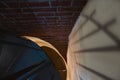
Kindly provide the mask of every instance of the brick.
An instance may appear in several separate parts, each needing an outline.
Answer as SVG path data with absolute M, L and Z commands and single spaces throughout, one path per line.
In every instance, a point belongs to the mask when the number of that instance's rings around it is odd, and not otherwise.
M 35 23 L 42 22 L 37 20 L 37 19 L 35 20 L 18 20 L 22 23 Z
M 80 7 L 59 7 L 58 10 L 58 12 L 79 12 L 83 9 Z
M 52 22 L 53 21 L 50 22 L 46 21 L 44 22 L 48 25 L 49 24 L 53 25 L 57 25 L 56 21 Z
M 61 22 L 70 22 L 72 20 L 68 19 L 66 19 L 64 18 L 56 21 Z
M 36 25 L 41 25 L 37 22 L 32 22 L 30 23 L 21 23 L 23 27 L 24 26 L 29 26 L 30 27 L 31 26 L 36 27 Z
M 37 17 L 38 20 L 44 20 L 44 18 L 42 17 Z
M 82 7 L 86 4 L 87 0 L 74 0 L 73 3 L 72 7 L 73 6 L 78 6 Z
M 22 10 L 18 9 L 6 8 L 4 9 L 0 9 L 0 11 L 2 14 L 6 14 L 10 13 L 8 14 L 15 13 L 13 14 L 17 13 L 15 14 L 20 13 L 22 12 L 20 11 Z
M 11 8 L 21 8 L 28 7 L 28 3 L 24 2 L 7 2 L 6 4 Z
M 49 7 L 49 5 L 48 1 L 46 2 L 30 2 L 28 3 L 30 7 Z
M 54 16 L 54 13 L 38 13 L 37 16 Z
M 27 8 L 29 9 L 23 9 L 24 12 L 56 12 L 56 8 L 37 8 L 31 9 Z
M 11 17 L 35 17 L 35 15 L 33 14 L 7 14 L 4 16 Z
M 38 20 L 34 17 L 27 17 L 29 18 L 22 17 L 18 17 L 15 19 L 20 20 Z
M 61 19 L 67 19 L 71 20 L 77 18 L 79 16 L 74 16 L 74 14 L 71 16 L 61 16 Z
M 58 20 L 59 18 L 55 16 L 53 17 L 45 17 L 46 20 Z
M 12 25 L 12 28 L 16 28 L 16 29 L 19 28 L 29 27 L 27 28 L 29 29 L 33 27 L 35 28 L 35 27 L 39 25 L 37 24 L 31 23 L 27 24 L 23 23 L 23 24 L 19 22 L 20 23 L 14 24 L 8 24 L 10 28 Z M 22 30 L 24 30 L 23 28 Z M 18 27 L 16 27 L 16 26 L 17 26 Z
M 36 18 L 35 16 L 33 17 L 29 16 L 31 17 L 16 17 L 17 20 L 42 20 L 45 19 L 41 17 L 37 18 L 39 17 Z
M 35 15 L 31 13 L 32 14 L 22 14 L 19 16 L 26 17 L 35 17 Z
M 56 13 L 56 16 L 73 16 L 73 13 Z
M 48 2 L 7 2 L 6 4 L 11 8 L 21 8 L 34 7 L 47 7 L 45 6 L 49 7 L 49 6 Z
M 70 1 L 52 1 L 51 4 L 53 7 L 56 6 L 70 6 Z
M 46 19 L 45 22 L 56 22 L 58 20 L 54 19 Z
M 0 19 L 3 19 L 4 18 L 1 14 L 0 17 Z
M 74 12 L 75 17 L 76 16 L 80 15 L 80 12 Z
M 46 22 L 47 25 L 50 25 L 55 26 L 57 24 L 54 22 Z
M 7 6 L 6 6 L 2 3 L 0 1 L 0 8 L 2 9 L 3 8 L 7 8 Z

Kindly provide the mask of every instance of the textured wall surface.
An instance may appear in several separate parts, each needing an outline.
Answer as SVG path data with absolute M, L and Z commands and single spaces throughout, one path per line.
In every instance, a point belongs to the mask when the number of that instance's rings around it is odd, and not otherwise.
M 56 47 L 65 59 L 66 59 L 66 55 L 68 43 L 68 35 L 69 35 L 76 20 L 85 4 L 87 0 L 0 0 L 0 29 L 4 29 L 4 30 L 17 35 L 26 36 L 31 36 L 38 37 L 44 40 L 49 42 Z
M 67 57 L 68 63 L 68 80 L 120 80 L 120 1 L 118 0 L 89 0 L 89 1 L 82 12 L 77 21 L 69 37 L 69 44 Z

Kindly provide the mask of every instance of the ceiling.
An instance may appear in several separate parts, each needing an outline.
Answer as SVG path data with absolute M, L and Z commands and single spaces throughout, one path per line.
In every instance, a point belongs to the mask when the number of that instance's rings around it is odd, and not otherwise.
M 17 35 L 26 36 L 33 36 L 38 37 L 49 42 L 55 46 L 63 56 L 66 60 L 67 47 L 68 43 L 68 36 L 76 20 L 80 13 L 87 1 L 88 0 L 1 0 L 0 3 L 0 30 L 3 30 L 12 34 L 12 33 Z

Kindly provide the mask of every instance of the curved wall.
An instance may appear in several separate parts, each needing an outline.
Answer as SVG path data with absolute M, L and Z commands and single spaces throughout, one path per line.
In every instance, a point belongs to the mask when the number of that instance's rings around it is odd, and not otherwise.
M 87 4 L 78 18 L 71 33 L 69 37 L 69 43 L 67 56 L 68 66 L 68 80 L 120 80 L 120 1 L 118 0 L 89 0 Z

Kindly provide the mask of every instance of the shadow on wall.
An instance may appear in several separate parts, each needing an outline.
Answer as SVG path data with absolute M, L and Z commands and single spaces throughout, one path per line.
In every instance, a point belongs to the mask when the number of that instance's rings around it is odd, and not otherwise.
M 68 64 L 68 80 L 120 80 L 120 68 L 119 70 L 120 64 L 120 30 L 120 9 L 119 11 L 120 5 L 120 1 L 118 0 L 89 0 L 87 4 L 83 10 L 76 23 L 69 37 L 69 42 L 67 58 Z

